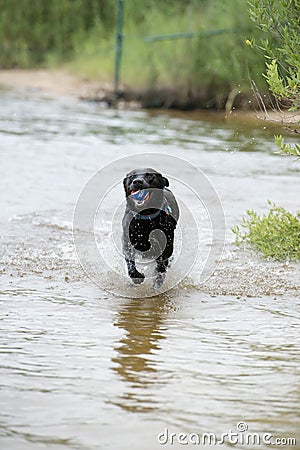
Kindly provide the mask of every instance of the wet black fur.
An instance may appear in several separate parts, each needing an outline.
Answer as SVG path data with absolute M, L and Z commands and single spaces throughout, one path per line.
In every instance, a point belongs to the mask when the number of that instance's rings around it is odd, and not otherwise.
M 156 229 L 160 230 L 165 234 L 166 240 L 166 245 L 162 253 L 156 260 L 156 284 L 161 285 L 163 281 L 168 264 L 173 251 L 174 237 L 174 233 L 179 215 L 179 208 L 173 193 L 168 189 L 169 181 L 158 172 L 150 168 L 144 169 L 136 169 L 127 174 L 123 181 L 126 197 L 126 208 L 122 223 L 123 231 L 123 251 L 128 270 L 128 275 L 134 283 L 138 284 L 144 281 L 145 276 L 137 270 L 135 263 L 135 256 L 136 250 L 144 252 L 150 249 L 151 245 L 149 238 L 150 232 Z M 138 209 L 133 201 L 130 197 L 132 190 L 140 190 L 142 189 L 155 189 L 155 195 L 156 201 L 150 205 L 152 207 L 141 211 Z

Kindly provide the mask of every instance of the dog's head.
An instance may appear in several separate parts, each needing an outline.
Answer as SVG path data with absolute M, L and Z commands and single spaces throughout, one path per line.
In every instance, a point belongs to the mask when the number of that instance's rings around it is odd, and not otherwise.
M 133 170 L 127 174 L 123 181 L 127 201 L 132 209 L 140 211 L 151 208 L 160 209 L 163 199 L 163 189 L 169 186 L 169 181 L 158 172 L 151 168 L 147 168 L 143 169 L 137 169 Z

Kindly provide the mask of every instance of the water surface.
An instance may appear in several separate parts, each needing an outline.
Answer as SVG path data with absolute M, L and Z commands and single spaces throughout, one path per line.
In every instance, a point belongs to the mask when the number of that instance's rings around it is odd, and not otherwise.
M 266 212 L 268 199 L 293 211 L 299 209 L 299 166 L 290 159 L 274 155 L 273 138 L 274 128 L 262 122 L 226 121 L 217 116 L 186 117 L 181 114 L 156 114 L 139 111 L 116 111 L 73 100 L 52 100 L 32 95 L 2 91 L 1 96 L 0 123 L 1 143 L 0 187 L 1 191 L 1 256 L 1 300 L 0 445 L 4 450 L 67 449 L 89 450 L 98 449 L 146 450 L 192 447 L 196 445 L 180 445 L 174 437 L 174 444 L 159 445 L 158 433 L 213 433 L 219 437 L 230 430 L 236 431 L 237 422 L 246 422 L 249 433 L 271 434 L 275 437 L 298 438 L 298 443 L 284 448 L 300 448 L 300 424 L 299 265 L 264 261 L 258 256 L 236 247 L 230 229 L 248 209 Z M 223 205 L 226 221 L 226 241 L 223 255 L 214 275 L 203 285 L 198 283 L 197 267 L 177 287 L 162 295 L 149 298 L 127 298 L 113 295 L 91 282 L 78 263 L 72 237 L 72 221 L 74 206 L 81 189 L 94 172 L 107 163 L 130 154 L 147 152 L 164 153 L 185 159 L 201 169 L 216 189 Z M 203 217 L 200 245 L 205 250 L 210 244 L 210 231 Z M 104 241 L 109 232 L 110 204 L 105 206 L 107 222 L 101 224 L 99 239 Z M 174 181 L 173 190 L 180 196 L 180 188 Z M 259 448 L 271 448 L 262 442 Z M 240 442 L 235 448 L 246 448 Z

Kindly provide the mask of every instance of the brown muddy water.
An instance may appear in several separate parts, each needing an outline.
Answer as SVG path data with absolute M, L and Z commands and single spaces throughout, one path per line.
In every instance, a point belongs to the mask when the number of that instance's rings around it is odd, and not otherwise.
M 293 211 L 299 209 L 300 166 L 289 158 L 274 155 L 272 135 L 276 129 L 263 123 L 227 122 L 216 116 L 190 117 L 134 111 L 107 110 L 98 105 L 80 103 L 74 100 L 51 100 L 35 95 L 1 91 L 0 117 L 1 149 L 0 291 L 1 295 L 0 448 L 4 450 L 107 450 L 143 450 L 191 448 L 300 448 L 300 419 L 299 264 L 266 262 L 244 249 L 236 248 L 230 228 L 238 222 L 248 208 L 266 212 L 268 199 Z M 106 164 L 128 155 L 145 153 L 166 154 L 182 158 L 202 170 L 216 190 L 222 203 L 226 221 L 226 237 L 224 250 L 214 274 L 204 283 L 200 284 L 196 266 L 177 286 L 161 295 L 138 298 L 112 294 L 91 281 L 78 262 L 72 237 L 72 222 L 74 207 L 80 191 L 92 175 Z M 109 235 L 112 210 L 107 201 L 104 219 L 100 225 L 98 236 L 101 245 Z M 210 229 L 204 219 L 199 234 L 200 249 L 210 247 Z M 104 266 L 101 275 L 114 285 L 118 282 Z M 190 240 L 189 227 L 184 227 L 181 236 L 183 242 Z M 121 200 L 123 196 L 120 178 L 116 196 Z M 193 211 L 193 198 L 187 194 L 185 201 Z M 171 181 L 171 188 L 179 196 L 180 186 Z M 203 433 L 210 433 L 212 442 L 202 441 Z M 124 267 L 121 256 L 115 264 Z M 172 167 L 165 167 L 166 176 Z

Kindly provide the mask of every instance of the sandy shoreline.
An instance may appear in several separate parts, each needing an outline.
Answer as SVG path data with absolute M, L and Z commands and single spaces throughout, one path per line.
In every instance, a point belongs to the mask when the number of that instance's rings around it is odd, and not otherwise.
M 104 96 L 107 91 L 113 88 L 109 85 L 103 85 L 98 82 L 78 77 L 62 69 L 50 70 L 46 69 L 28 70 L 12 69 L 10 70 L 0 70 L 0 86 L 4 88 L 8 88 L 45 94 L 49 96 L 59 97 L 63 96 L 77 98 L 95 96 L 99 97 Z

